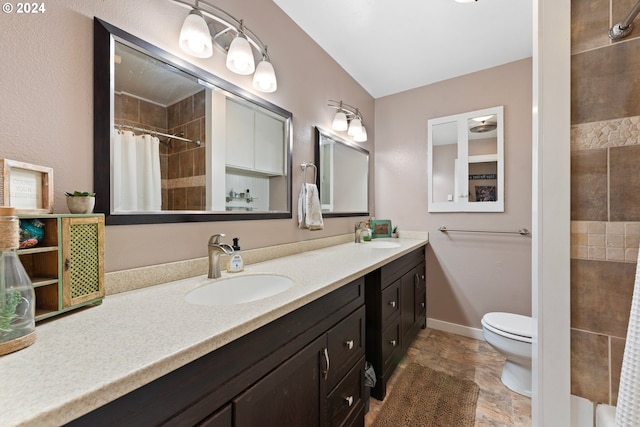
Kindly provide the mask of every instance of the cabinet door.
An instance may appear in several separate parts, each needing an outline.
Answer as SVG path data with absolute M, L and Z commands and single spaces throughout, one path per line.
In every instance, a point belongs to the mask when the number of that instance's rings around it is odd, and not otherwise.
M 243 169 L 254 169 L 254 110 L 246 106 L 241 105 L 232 100 L 227 100 L 226 107 L 226 165 Z
M 257 171 L 265 172 L 271 175 L 283 175 L 284 171 L 284 156 L 285 156 L 283 144 L 284 138 L 284 126 L 283 122 L 268 115 L 259 112 L 255 112 L 255 143 L 254 150 L 255 154 L 254 167 Z
M 101 215 L 92 217 L 62 217 L 62 272 L 63 308 L 69 307 L 87 302 L 104 296 L 104 219 Z
M 402 276 L 401 294 L 402 304 L 401 312 L 402 324 L 402 347 L 406 350 L 414 339 L 419 329 L 423 326 L 426 311 L 425 306 L 425 295 L 424 262 Z
M 320 359 L 326 346 L 326 335 L 323 335 L 293 356 L 234 400 L 235 427 L 294 427 L 303 426 L 308 427 L 325 425 L 326 399 L 325 383 L 320 370 Z

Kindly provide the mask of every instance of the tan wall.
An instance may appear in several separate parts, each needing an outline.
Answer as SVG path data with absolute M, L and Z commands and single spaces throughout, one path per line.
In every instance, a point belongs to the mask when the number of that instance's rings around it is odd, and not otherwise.
M 251 92 L 251 77 L 234 75 L 225 68 L 224 56 L 219 53 L 210 59 L 189 58 L 178 49 L 177 40 L 181 24 L 188 11 L 167 0 L 124 0 L 116 1 L 57 0 L 48 4 L 45 14 L 33 15 L 3 14 L 1 28 L 3 59 L 0 63 L 1 122 L 0 157 L 52 167 L 54 171 L 55 212 L 67 213 L 63 192 L 74 190 L 92 189 L 93 139 L 93 20 L 95 16 L 191 62 Z M 269 46 L 269 52 L 278 76 L 278 91 L 260 96 L 292 112 L 294 119 L 293 191 L 295 199 L 303 179 L 299 164 L 313 159 L 313 126 L 329 127 L 335 110 L 326 107 L 328 99 L 339 99 L 358 107 L 367 121 L 374 122 L 374 100 L 270 0 L 218 0 L 214 3 L 240 19 Z M 228 237 L 239 236 L 245 249 L 342 234 L 353 231 L 354 218 L 334 218 L 325 220 L 325 231 L 313 232 L 297 229 L 295 207 L 293 218 L 281 220 L 121 226 L 108 226 L 106 232 L 106 270 L 110 271 L 205 256 L 208 236 L 214 233 L 226 233 Z M 366 147 L 373 152 L 375 132 L 372 126 Z
M 376 154 L 375 163 L 376 199 L 376 218 L 389 219 L 402 230 L 417 230 L 430 232 L 430 248 L 427 255 L 428 318 L 479 328 L 482 315 L 490 311 L 504 311 L 531 315 L 531 238 L 517 235 L 442 233 L 436 230 L 441 226 L 452 228 L 499 230 L 517 230 L 522 227 L 531 228 L 531 191 L 532 121 L 531 116 L 532 60 L 526 59 L 376 100 Z M 427 119 L 504 105 L 505 135 L 505 213 L 427 213 Z
M 621 22 L 634 5 L 636 0 L 586 2 L 574 0 L 572 4 L 572 42 L 571 213 L 571 392 L 595 402 L 616 404 L 622 359 L 629 316 L 640 237 L 640 116 L 640 82 L 637 77 L 640 64 L 640 33 L 637 28 L 621 42 L 613 42 L 606 36 L 611 23 Z

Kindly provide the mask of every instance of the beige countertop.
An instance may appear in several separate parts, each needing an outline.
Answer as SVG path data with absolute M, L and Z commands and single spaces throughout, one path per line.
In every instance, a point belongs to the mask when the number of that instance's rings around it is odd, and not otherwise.
M 184 298 L 188 292 L 210 281 L 204 275 L 108 296 L 101 305 L 78 311 L 37 326 L 37 340 L 32 346 L 0 358 L 0 423 L 4 426 L 56 426 L 74 419 L 170 372 L 274 320 L 427 243 L 427 238 L 393 239 L 401 247 L 380 249 L 371 247 L 369 243 L 347 243 L 275 259 L 246 266 L 244 272 L 233 274 L 224 272 L 222 279 L 241 275 L 270 273 L 288 276 L 295 282 L 293 287 L 279 294 L 258 301 L 230 306 L 209 307 L 187 303 Z

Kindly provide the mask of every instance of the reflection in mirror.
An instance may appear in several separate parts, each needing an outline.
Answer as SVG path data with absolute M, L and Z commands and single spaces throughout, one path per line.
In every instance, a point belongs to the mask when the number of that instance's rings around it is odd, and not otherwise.
M 327 217 L 336 216 L 364 216 L 369 214 L 368 202 L 369 186 L 369 152 L 365 149 L 322 129 L 315 127 L 316 141 L 316 163 L 319 169 L 317 184 L 319 189 L 323 215 Z
M 95 80 L 94 188 L 97 193 L 111 195 L 97 199 L 96 211 L 105 213 L 107 224 L 119 224 L 280 218 L 291 218 L 291 113 L 240 89 L 127 33 L 96 19 L 95 24 Z
M 503 133 L 503 106 L 482 110 L 429 120 L 428 127 L 428 168 L 429 190 L 429 212 L 504 212 Z

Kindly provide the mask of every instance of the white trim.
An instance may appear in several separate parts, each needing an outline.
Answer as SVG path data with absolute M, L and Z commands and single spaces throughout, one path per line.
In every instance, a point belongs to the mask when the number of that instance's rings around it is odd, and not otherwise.
M 532 140 L 533 146 L 532 175 L 532 316 L 534 321 L 532 359 L 532 425 L 540 427 L 571 426 L 570 385 L 570 158 L 571 0 L 533 0 L 533 113 Z
M 483 334 L 482 329 L 479 329 L 461 325 L 439 320 L 430 318 L 427 318 L 427 327 L 433 329 L 455 334 L 479 340 L 485 340 Z

